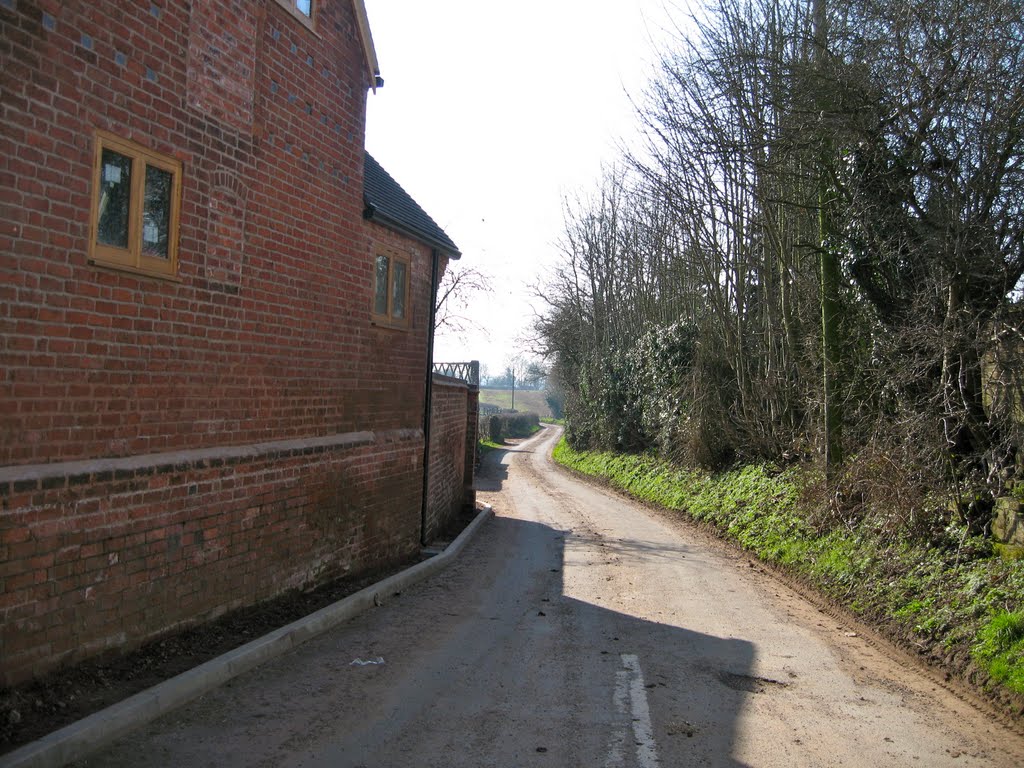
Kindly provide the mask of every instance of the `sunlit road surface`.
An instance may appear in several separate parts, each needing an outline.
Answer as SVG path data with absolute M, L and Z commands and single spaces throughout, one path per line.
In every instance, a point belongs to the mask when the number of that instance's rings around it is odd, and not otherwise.
M 1024 766 L 1024 741 L 985 714 L 954 696 L 896 652 L 878 645 L 809 604 L 744 558 L 689 527 L 562 474 L 546 458 L 558 431 L 552 428 L 507 454 L 480 494 L 497 512 L 450 570 L 397 596 L 386 596 L 383 606 L 240 678 L 141 730 L 82 764 L 92 766 L 605 766 Z

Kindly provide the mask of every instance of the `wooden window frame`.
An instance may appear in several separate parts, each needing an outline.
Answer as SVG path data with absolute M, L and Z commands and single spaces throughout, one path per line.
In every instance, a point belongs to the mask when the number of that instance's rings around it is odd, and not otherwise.
M 316 20 L 319 10 L 320 0 L 310 0 L 310 15 L 306 17 L 298 8 L 297 0 L 276 0 L 278 4 L 284 8 L 290 15 L 306 27 L 312 32 L 316 33 Z
M 379 249 L 374 252 L 372 268 L 371 317 L 374 324 L 379 326 L 397 329 L 409 329 L 412 311 L 411 302 L 412 260 L 408 255 L 389 249 Z M 396 262 L 404 264 L 405 268 L 404 301 L 405 311 L 403 317 L 399 318 L 394 317 L 393 299 L 394 293 L 392 289 L 394 271 L 393 266 Z M 387 311 L 383 314 L 376 312 L 377 278 L 377 261 L 381 258 L 388 258 L 388 265 L 386 283 Z
M 89 263 L 161 278 L 177 279 L 178 267 L 178 245 L 181 207 L 182 163 L 178 160 L 106 131 L 97 130 L 95 134 L 93 172 L 91 197 L 89 248 Z M 129 197 L 127 247 L 123 248 L 98 242 L 99 213 L 103 152 L 105 148 L 132 159 L 132 179 Z M 172 177 L 168 226 L 167 259 L 145 255 L 142 245 L 146 166 L 151 166 L 170 173 Z

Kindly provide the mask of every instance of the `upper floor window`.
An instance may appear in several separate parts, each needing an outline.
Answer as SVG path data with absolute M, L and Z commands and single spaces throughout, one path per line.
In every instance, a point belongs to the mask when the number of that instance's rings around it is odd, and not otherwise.
M 314 28 L 315 16 L 318 4 L 318 0 L 277 0 L 277 2 L 286 8 L 300 21 L 312 29 Z
M 161 276 L 172 276 L 177 274 L 177 240 L 180 209 L 182 166 L 178 160 L 152 151 L 142 146 L 103 131 L 97 131 L 96 135 L 91 207 L 89 256 L 94 262 Z
M 406 326 L 408 322 L 409 260 L 395 254 L 378 254 L 375 259 L 373 316 L 378 323 L 395 326 Z

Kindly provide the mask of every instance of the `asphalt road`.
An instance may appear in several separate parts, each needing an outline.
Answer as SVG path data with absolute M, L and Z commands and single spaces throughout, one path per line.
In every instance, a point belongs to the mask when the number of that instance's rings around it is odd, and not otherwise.
M 911 661 L 824 614 L 742 556 L 693 529 L 569 477 L 552 467 L 547 455 L 557 431 L 551 429 L 507 455 L 480 495 L 496 512 L 451 569 L 383 602 L 382 606 L 241 677 L 131 735 L 80 765 L 93 766 L 578 766 L 998 766 L 1024 766 L 1024 740 L 917 670 Z

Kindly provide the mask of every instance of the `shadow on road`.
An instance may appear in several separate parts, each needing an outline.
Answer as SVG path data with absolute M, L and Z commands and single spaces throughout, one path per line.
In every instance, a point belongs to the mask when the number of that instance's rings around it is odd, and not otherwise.
M 474 479 L 473 488 L 478 491 L 489 492 L 496 492 L 501 491 L 504 483 L 508 476 L 508 466 L 503 460 L 509 451 L 505 449 L 494 449 L 484 455 L 478 468 Z
M 772 692 L 776 686 L 752 675 L 755 647 L 743 639 L 717 637 L 683 627 L 650 621 L 600 604 L 622 595 L 603 595 L 588 603 L 565 589 L 566 546 L 593 552 L 592 540 L 542 524 L 497 516 L 488 526 L 489 584 L 484 585 L 480 605 L 496 634 L 464 636 L 459 643 L 485 643 L 473 654 L 484 663 L 464 684 L 475 690 L 503 685 L 503 707 L 522 716 L 535 713 L 558 724 L 559 713 L 574 709 L 559 736 L 567 745 L 574 740 L 573 729 L 586 728 L 590 743 L 578 745 L 588 765 L 650 766 L 656 753 L 661 765 L 743 766 L 731 757 L 737 719 L 751 696 Z M 681 557 L 686 548 L 660 549 L 646 541 L 617 542 L 602 550 L 624 557 Z M 479 747 L 494 761 L 522 750 L 522 732 L 509 731 L 490 735 L 491 743 Z M 636 587 L 649 593 L 667 589 L 688 589 L 686 584 L 647 584 Z M 517 670 L 510 687 L 509 667 Z
M 616 589 L 636 589 L 648 606 L 659 591 L 697 589 L 697 585 L 642 582 L 626 588 L 617 580 L 608 582 L 608 593 L 601 594 L 600 583 L 580 589 L 589 568 L 618 564 L 634 567 L 641 563 L 700 556 L 691 546 L 604 535 L 601 529 L 558 530 L 546 524 L 498 516 L 489 523 L 487 585 L 480 585 L 502 612 L 489 618 L 498 634 L 481 654 L 498 668 L 520 668 L 517 690 L 503 694 L 514 697 L 514 711 L 561 712 L 570 704 L 582 710 L 578 716 L 604 738 L 597 752 L 588 754 L 586 764 L 613 766 L 652 766 L 655 750 L 661 765 L 744 766 L 732 757 L 739 716 L 752 696 L 778 694 L 787 684 L 754 676 L 755 646 L 746 640 L 716 636 L 635 616 L 620 607 L 631 595 L 614 593 Z M 505 487 L 513 452 L 533 452 L 534 442 L 527 451 L 492 451 L 476 482 L 481 490 L 500 491 Z M 522 747 L 520 734 L 507 733 L 507 742 L 479 746 L 496 764 Z M 577 569 L 568 589 L 564 579 L 566 567 Z M 519 657 L 528 659 L 529 670 L 523 670 Z M 566 669 L 566 655 L 574 657 L 574 664 Z M 481 686 L 494 686 L 493 680 L 479 680 Z M 568 731 L 561 738 L 571 741 Z
M 550 428 L 542 424 L 541 431 L 532 436 L 502 448 L 494 448 L 485 453 L 482 458 L 476 472 L 473 486 L 475 490 L 487 492 L 496 492 L 502 489 L 504 480 L 508 478 L 508 460 L 512 454 L 534 454 L 533 440 L 543 438 L 543 431 Z M 519 447 L 520 443 L 530 444 L 526 447 Z
M 572 532 L 572 539 L 582 544 L 588 544 L 593 546 L 599 554 L 627 559 L 637 556 L 641 556 L 646 559 L 653 558 L 657 559 L 676 560 L 684 558 L 693 553 L 693 548 L 686 545 L 679 545 L 667 546 L 658 542 L 651 542 L 637 539 L 607 538 L 600 535 Z
M 773 695 L 778 687 L 752 676 L 755 647 L 745 640 L 721 637 L 629 614 L 627 589 L 643 590 L 650 615 L 651 595 L 699 587 L 684 582 L 619 584 L 603 594 L 586 561 L 596 549 L 589 538 L 544 524 L 499 516 L 489 520 L 451 568 L 404 594 L 387 597 L 382 606 L 239 678 L 126 738 L 87 761 L 90 767 L 121 768 L 138 765 L 300 766 L 321 768 L 415 766 L 452 768 L 589 766 L 613 768 L 696 765 L 742 767 L 733 757 L 739 719 L 753 696 Z M 611 548 L 622 560 L 685 556 L 685 550 L 659 549 L 647 541 L 619 541 Z M 380 665 L 354 666 L 348 661 L 380 656 Z

